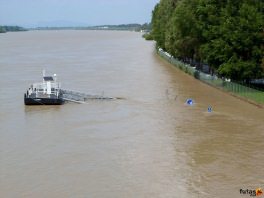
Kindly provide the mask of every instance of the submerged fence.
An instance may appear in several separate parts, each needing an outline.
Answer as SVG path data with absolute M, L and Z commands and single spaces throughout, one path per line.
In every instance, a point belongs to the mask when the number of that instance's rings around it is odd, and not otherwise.
M 220 88 L 224 90 L 232 93 L 239 96 L 243 97 L 261 104 L 264 104 L 264 92 L 259 90 L 255 89 L 227 80 L 225 80 L 214 75 L 214 76 L 204 73 L 200 71 L 188 64 L 184 63 L 176 58 L 175 58 L 166 52 L 159 48 L 158 50 L 158 54 L 172 64 L 178 68 L 200 80 L 206 83 L 215 87 Z

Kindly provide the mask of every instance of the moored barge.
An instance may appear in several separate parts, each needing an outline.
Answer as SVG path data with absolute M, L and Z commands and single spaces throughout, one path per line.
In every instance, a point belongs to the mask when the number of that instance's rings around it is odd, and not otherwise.
M 60 83 L 57 81 L 55 73 L 53 76 L 46 76 L 44 70 L 43 72 L 43 81 L 39 83 L 35 83 L 31 85 L 24 95 L 24 104 L 27 105 L 60 105 L 64 103 L 63 95 L 61 92 Z

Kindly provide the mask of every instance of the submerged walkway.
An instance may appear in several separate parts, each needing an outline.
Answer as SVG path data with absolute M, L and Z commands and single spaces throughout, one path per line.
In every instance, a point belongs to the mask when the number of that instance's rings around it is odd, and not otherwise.
M 94 99 L 101 100 L 106 100 L 123 99 L 119 97 L 109 97 L 101 95 L 93 95 L 80 92 L 76 91 L 61 89 L 61 94 L 62 92 L 63 98 L 66 102 L 67 101 L 73 102 L 80 103 L 84 102 L 88 100 L 96 100 Z

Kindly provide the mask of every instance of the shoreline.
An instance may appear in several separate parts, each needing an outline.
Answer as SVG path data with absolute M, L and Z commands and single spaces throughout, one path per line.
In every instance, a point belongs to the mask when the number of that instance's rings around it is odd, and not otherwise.
M 258 93 L 261 93 L 261 98 L 263 102 L 259 102 L 252 99 L 248 97 L 237 94 L 236 93 L 236 92 L 231 90 L 227 90 L 228 84 L 231 84 L 239 87 L 246 87 L 242 85 L 240 85 L 230 81 L 226 81 L 222 79 L 220 79 L 214 76 L 209 75 L 195 69 L 195 68 L 176 59 L 168 53 L 164 51 L 160 48 L 156 48 L 156 52 L 159 57 L 178 69 L 182 70 L 185 73 L 206 84 L 219 90 L 236 98 L 242 100 L 259 108 L 264 108 L 264 96 L 264 92 L 247 87 L 246 88 L 251 91 L 252 90 Z M 245 94 L 250 94 L 250 92 L 246 93 L 245 91 Z M 204 80 L 203 77 L 207 77 Z M 227 85 L 226 87 L 224 86 Z

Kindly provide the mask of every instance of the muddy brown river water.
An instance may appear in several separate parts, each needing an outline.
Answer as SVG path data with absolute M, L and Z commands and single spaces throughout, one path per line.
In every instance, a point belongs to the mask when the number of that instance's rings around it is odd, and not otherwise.
M 0 197 L 7 198 L 64 197 L 91 198 L 144 198 L 213 198 L 251 197 L 249 194 L 241 195 L 240 190 L 264 188 L 264 110 L 233 97 L 198 81 L 168 64 L 155 54 L 154 43 L 143 40 L 140 33 L 111 31 L 34 31 L 0 34 Z M 31 83 L 41 81 L 42 69 L 51 74 L 56 73 L 64 88 L 95 94 L 126 98 L 121 100 L 101 101 L 89 101 L 85 104 L 68 103 L 61 106 L 23 106 L 23 94 Z M 187 98 L 193 98 L 195 102 L 194 106 L 187 106 L 185 102 Z M 213 107 L 212 113 L 207 112 L 208 105 Z

